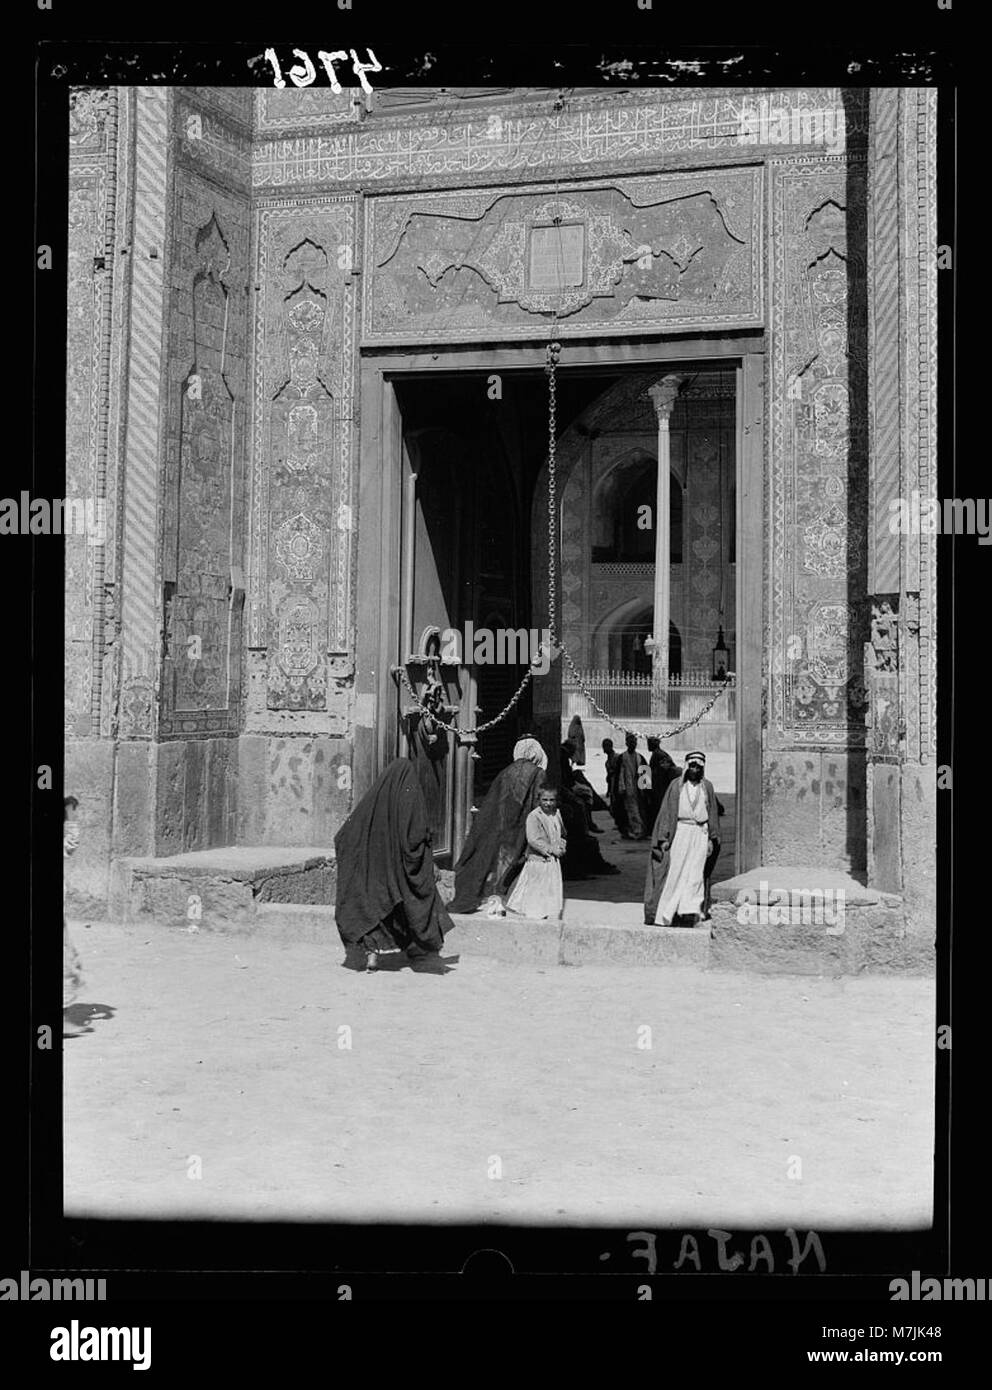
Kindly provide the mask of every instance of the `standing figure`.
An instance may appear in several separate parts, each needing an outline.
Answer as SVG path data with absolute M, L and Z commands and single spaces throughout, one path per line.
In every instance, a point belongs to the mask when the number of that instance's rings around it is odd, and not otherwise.
M 390 763 L 335 835 L 337 882 L 335 915 L 338 932 L 345 946 L 358 945 L 365 953 L 367 971 L 377 969 L 380 955 L 407 952 L 412 959 L 439 954 L 445 936 L 453 925 L 437 889 L 427 805 L 416 759 L 399 758 Z
M 563 908 L 561 861 L 566 853 L 564 825 L 557 809 L 557 793 L 551 788 L 540 791 L 539 807 L 528 814 L 526 825 L 527 851 L 524 866 L 507 901 L 507 910 L 536 920 L 559 919 Z
M 567 879 L 583 879 L 600 875 L 615 875 L 621 873 L 620 869 L 604 860 L 597 839 L 590 833 L 587 823 L 588 809 L 572 791 L 563 785 L 558 791 L 558 805 L 565 829 L 567 844 L 567 852 L 562 865 L 563 876 Z
M 574 745 L 575 751 L 571 758 L 576 767 L 584 767 L 586 760 L 585 737 L 582 721 L 579 715 L 574 715 L 570 722 L 567 733 L 567 740 Z
M 575 714 L 570 723 L 565 743 L 571 744 L 574 750 L 570 756 L 571 772 L 573 780 L 573 789 L 580 795 L 587 794 L 592 811 L 606 811 L 610 808 L 592 785 L 585 773 L 580 770 L 586 766 L 586 754 L 585 735 L 581 718 Z M 594 833 L 601 833 L 590 816 L 589 827 Z M 582 787 L 586 789 L 586 793 L 581 792 Z
M 654 827 L 645 883 L 645 923 L 665 926 L 676 924 L 681 918 L 690 925 L 709 916 L 709 880 L 719 852 L 719 804 L 712 784 L 704 776 L 705 754 L 695 751 L 686 755 L 684 774 L 669 785 Z
M 623 838 L 637 840 L 646 839 L 649 833 L 647 786 L 641 783 L 648 781 L 641 772 L 647 765 L 644 757 L 637 750 L 637 738 L 632 732 L 625 735 L 626 750 L 620 759 L 616 775 L 617 797 L 624 821 L 620 826 L 620 832 Z
M 595 823 L 592 813 L 594 809 L 606 809 L 606 805 L 598 795 L 583 773 L 574 768 L 575 746 L 569 738 L 560 745 L 559 776 L 559 784 L 561 789 L 576 798 L 583 810 L 587 830 L 594 835 L 602 833 Z
M 513 747 L 513 762 L 497 775 L 474 819 L 471 829 L 455 867 L 455 893 L 448 912 L 473 913 L 485 905 L 490 916 L 504 915 L 504 899 L 523 864 L 526 851 L 526 819 L 537 806 L 548 758 L 534 737 L 523 737 Z
M 623 829 L 622 818 L 616 791 L 616 776 L 620 760 L 620 755 L 616 753 L 613 739 L 604 738 L 601 745 L 605 758 L 606 793 L 610 813 L 619 829 Z
M 678 768 L 666 750 L 662 749 L 660 740 L 656 735 L 647 739 L 651 777 L 651 784 L 649 804 L 649 824 L 653 827 L 669 784 L 678 776 Z
M 65 910 L 67 886 L 64 867 L 63 876 L 63 1009 L 73 1003 L 83 982 L 80 958 L 69 935 Z M 68 860 L 78 847 L 80 840 L 80 827 L 76 818 L 79 801 L 73 796 L 67 796 L 64 800 L 63 859 Z

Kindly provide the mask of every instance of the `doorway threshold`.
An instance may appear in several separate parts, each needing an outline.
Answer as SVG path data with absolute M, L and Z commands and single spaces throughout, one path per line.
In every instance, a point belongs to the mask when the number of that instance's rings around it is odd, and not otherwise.
M 693 966 L 706 969 L 709 963 L 710 931 L 708 922 L 693 928 L 645 926 L 642 908 L 638 904 L 583 904 L 600 910 L 591 920 L 569 921 L 567 907 L 562 921 L 534 920 L 509 916 L 491 919 L 483 914 L 451 914 L 456 929 L 446 942 L 465 954 L 481 955 L 507 962 L 569 966 L 597 965 L 640 966 Z M 636 908 L 638 920 L 627 920 Z

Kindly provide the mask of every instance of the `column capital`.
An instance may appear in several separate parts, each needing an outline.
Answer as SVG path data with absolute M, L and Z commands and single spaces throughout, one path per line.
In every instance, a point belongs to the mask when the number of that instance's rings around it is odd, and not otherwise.
M 652 400 L 659 422 L 667 424 L 669 420 L 682 384 L 686 375 L 673 373 L 665 376 L 647 390 L 646 394 Z

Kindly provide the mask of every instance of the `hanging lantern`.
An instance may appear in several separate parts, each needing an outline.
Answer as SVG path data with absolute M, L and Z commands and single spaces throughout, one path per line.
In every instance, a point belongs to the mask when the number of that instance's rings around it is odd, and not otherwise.
M 717 641 L 712 654 L 712 672 L 713 680 L 721 682 L 727 680 L 729 661 L 729 650 L 725 643 L 722 623 L 719 628 Z

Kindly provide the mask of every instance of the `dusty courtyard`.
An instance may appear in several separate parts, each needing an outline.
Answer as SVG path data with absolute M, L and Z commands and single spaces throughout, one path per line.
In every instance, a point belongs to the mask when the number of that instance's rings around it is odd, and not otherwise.
M 681 969 L 513 965 L 459 953 L 456 931 L 449 940 L 447 974 L 415 974 L 408 968 L 369 976 L 342 967 L 340 946 L 272 942 L 262 938 L 71 923 L 85 969 L 85 987 L 71 1013 L 85 1031 L 65 1041 L 65 1198 L 67 1214 L 503 1221 L 770 1226 L 903 1226 L 929 1222 L 932 1137 L 933 984 L 920 978 L 771 978 Z

